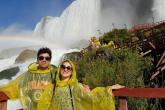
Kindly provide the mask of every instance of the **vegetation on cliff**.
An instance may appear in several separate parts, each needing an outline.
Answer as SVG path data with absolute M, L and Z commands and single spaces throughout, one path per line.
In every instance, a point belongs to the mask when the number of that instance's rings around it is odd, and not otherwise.
M 98 38 L 94 37 L 92 37 L 88 47 L 83 49 L 80 53 L 72 54 L 70 53 L 68 57 L 67 54 L 65 58 L 68 58 L 74 61 L 76 65 L 78 77 L 79 81 L 89 85 L 92 89 L 93 88 L 97 86 L 105 86 L 112 85 L 118 83 L 127 87 L 133 88 L 142 87 L 142 88 L 146 87 L 150 87 L 150 82 L 149 78 L 151 75 L 151 71 L 153 68 L 152 57 L 148 56 L 144 57 L 141 56 L 139 52 L 136 48 L 132 48 L 130 45 L 131 42 L 135 42 L 139 40 L 135 33 L 130 32 L 126 29 L 115 29 L 111 31 L 106 33 Z M 148 109 L 153 110 L 158 109 L 158 104 L 154 103 L 155 104 L 149 103 L 148 104 L 148 99 L 140 99 L 128 98 L 128 101 L 129 109 L 134 110 L 143 110 Z

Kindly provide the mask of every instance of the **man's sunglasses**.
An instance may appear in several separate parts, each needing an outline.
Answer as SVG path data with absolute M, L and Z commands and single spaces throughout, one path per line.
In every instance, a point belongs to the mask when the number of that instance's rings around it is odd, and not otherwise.
M 44 56 L 40 56 L 39 55 L 38 60 L 41 60 L 39 61 L 46 59 L 44 60 L 50 61 L 51 59 L 49 56 L 45 57 Z
M 70 66 L 61 65 L 61 69 L 65 69 L 65 68 L 70 71 L 72 70 L 72 67 Z

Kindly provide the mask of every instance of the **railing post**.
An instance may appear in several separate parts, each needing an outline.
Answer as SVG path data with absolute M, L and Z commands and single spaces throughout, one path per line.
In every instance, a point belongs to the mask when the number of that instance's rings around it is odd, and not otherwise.
M 7 110 L 7 101 L 1 101 L 0 104 L 0 110 Z
M 126 97 L 119 97 L 119 110 L 128 110 Z
M 7 103 L 8 97 L 2 92 L 0 92 L 0 110 L 7 110 Z

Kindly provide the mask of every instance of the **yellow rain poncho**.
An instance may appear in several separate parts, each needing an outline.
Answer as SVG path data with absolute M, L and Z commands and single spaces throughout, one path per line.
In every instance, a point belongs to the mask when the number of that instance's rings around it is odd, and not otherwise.
M 38 69 L 38 65 L 37 63 L 33 63 L 28 67 L 28 71 L 24 73 L 16 79 L 8 83 L 8 84 L 1 87 L 0 86 L 0 91 L 5 93 L 9 98 L 13 100 L 16 99 L 20 99 L 24 110 L 36 110 L 37 104 L 40 98 L 41 93 L 42 93 L 47 85 L 52 83 L 53 79 L 53 77 L 55 74 L 55 70 L 53 66 L 49 66 L 47 70 L 42 70 Z
M 73 64 L 70 60 L 66 60 L 69 61 L 72 66 L 72 75 L 69 81 L 61 81 L 60 78 L 60 66 L 58 67 L 56 77 L 56 86 L 54 86 L 51 84 L 48 85 L 42 95 L 38 104 L 37 110 L 115 110 L 115 106 L 114 101 L 112 94 L 107 92 L 107 89 L 111 89 L 111 87 L 98 87 L 94 89 L 90 92 L 85 92 L 84 89 L 83 85 L 77 81 L 76 74 L 75 66 Z

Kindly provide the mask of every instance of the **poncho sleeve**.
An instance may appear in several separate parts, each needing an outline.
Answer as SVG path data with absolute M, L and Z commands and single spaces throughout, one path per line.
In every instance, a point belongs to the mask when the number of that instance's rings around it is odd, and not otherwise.
M 114 98 L 112 94 L 112 90 L 110 86 L 106 87 L 97 87 L 91 91 L 91 92 L 93 96 L 93 106 L 92 104 L 93 110 L 115 110 L 115 105 Z M 109 93 L 108 90 L 108 89 L 110 89 Z
M 78 84 L 80 85 L 75 87 L 78 87 L 74 89 L 76 90 L 72 92 L 76 93 L 75 98 L 76 99 L 77 97 L 80 101 L 79 103 L 81 104 L 77 107 L 76 108 L 82 109 L 83 107 L 83 110 L 115 110 L 115 107 L 114 98 L 112 94 L 112 91 L 111 86 L 105 87 L 97 87 L 90 92 L 84 92 L 83 89 L 84 88 L 82 84 Z M 108 91 L 109 89 L 109 93 Z
M 23 74 L 19 76 L 19 77 L 14 80 L 13 80 L 7 84 L 0 87 L 0 92 L 2 92 L 6 94 L 9 98 L 10 99 L 12 100 L 20 98 L 19 97 L 19 81 L 22 80 L 22 79 L 24 75 L 24 72 Z
M 91 92 L 85 92 L 84 89 L 84 85 L 80 83 L 78 83 L 77 85 L 76 83 L 76 87 L 74 84 L 73 95 L 74 93 L 73 97 L 74 95 L 74 104 L 76 109 L 81 110 L 92 110 L 92 102 L 93 98 Z

